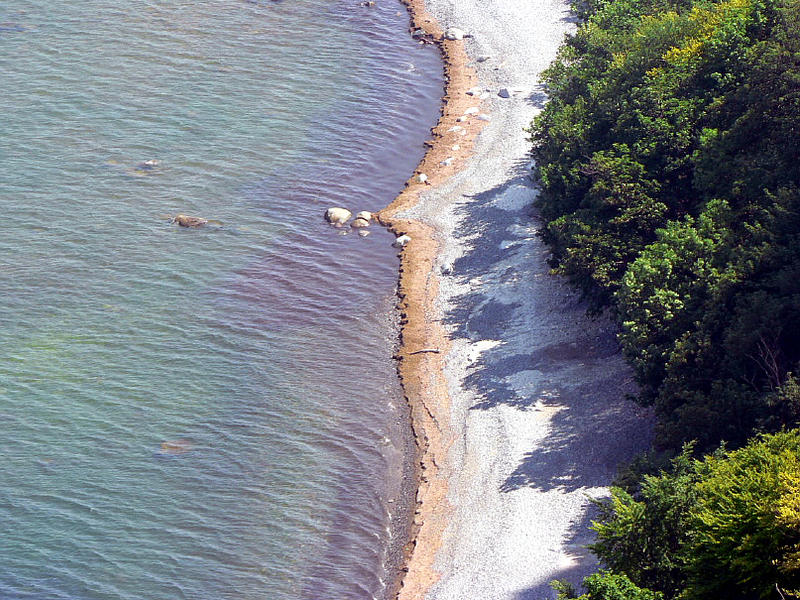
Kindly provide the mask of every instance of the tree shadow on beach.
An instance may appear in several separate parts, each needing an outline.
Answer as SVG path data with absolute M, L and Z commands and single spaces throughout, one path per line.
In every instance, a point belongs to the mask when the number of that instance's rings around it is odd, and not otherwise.
M 573 585 L 577 592 L 581 589 L 580 584 L 585 577 L 597 570 L 598 564 L 596 559 L 587 546 L 594 541 L 594 536 L 590 528 L 592 520 L 597 517 L 597 508 L 589 504 L 581 518 L 572 523 L 563 540 L 566 551 L 566 564 L 547 577 L 515 595 L 513 600 L 550 600 L 556 598 L 556 593 L 550 585 L 553 580 L 564 580 Z
M 551 275 L 547 260 L 550 252 L 536 233 L 538 219 L 532 204 L 535 194 L 525 165 L 521 164 L 508 182 L 477 195 L 457 211 L 463 211 L 456 235 L 468 241 L 468 250 L 452 264 L 452 273 L 459 283 L 473 282 L 468 291 L 455 297 L 445 319 L 455 339 L 490 342 L 467 372 L 463 384 L 476 400 L 469 410 L 487 410 L 502 406 L 540 413 L 547 426 L 546 438 L 534 444 L 500 488 L 507 493 L 527 486 L 544 491 L 558 488 L 567 492 L 607 485 L 615 475 L 616 467 L 648 447 L 650 427 L 646 413 L 625 397 L 635 389 L 616 342 L 616 327 L 606 318 L 589 319 L 580 297 L 559 278 Z

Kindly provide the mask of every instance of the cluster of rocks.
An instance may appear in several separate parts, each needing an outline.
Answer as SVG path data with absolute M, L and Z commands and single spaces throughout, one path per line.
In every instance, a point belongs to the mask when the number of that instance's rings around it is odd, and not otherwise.
M 342 227 L 348 223 L 352 216 L 351 211 L 341 207 L 334 207 L 327 209 L 325 214 L 325 218 L 327 222 L 336 227 Z M 372 213 L 365 211 L 360 211 L 350 223 L 350 227 L 358 230 L 360 236 L 370 235 L 367 229 L 373 219 Z
M 325 220 L 333 226 L 339 228 L 343 227 L 349 222 L 351 228 L 358 230 L 359 237 L 369 235 L 369 231 L 367 229 L 370 225 L 371 221 L 375 218 L 373 214 L 368 211 L 359 211 L 351 222 L 352 212 L 347 209 L 340 207 L 332 207 L 327 209 L 325 216 Z M 393 244 L 396 247 L 402 247 L 408 243 L 411 239 L 408 235 L 403 235 L 396 238 Z

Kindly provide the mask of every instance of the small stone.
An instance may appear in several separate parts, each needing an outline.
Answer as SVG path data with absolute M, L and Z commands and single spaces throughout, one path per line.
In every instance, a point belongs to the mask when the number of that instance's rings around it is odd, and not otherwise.
M 369 221 L 365 219 L 361 218 L 355 218 L 351 223 L 351 227 L 354 228 L 364 228 L 369 227 Z
M 465 37 L 465 32 L 457 28 L 453 27 L 446 30 L 444 36 L 448 40 L 454 41 L 461 40 Z
M 464 116 L 459 117 L 455 120 L 458 122 L 464 122 L 468 121 L 468 116 L 464 115 Z
M 443 166 L 449 166 L 454 162 L 454 158 L 453 157 L 449 157 L 439 163 Z
M 491 121 L 491 117 L 489 115 L 485 114 L 481 114 L 477 116 L 477 120 L 478 119 L 482 121 L 487 121 L 485 122 Z
M 491 58 L 489 55 L 482 55 L 484 56 L 480 56 L 477 58 L 477 62 L 481 63 L 485 62 Z
M 401 248 L 408 244 L 411 240 L 411 237 L 407 235 L 401 235 L 395 239 L 392 245 L 397 248 Z
M 476 114 L 480 111 L 478 107 L 471 107 L 467 109 L 464 112 L 465 115 L 471 115 Z
M 498 92 L 498 96 L 502 98 L 510 98 L 511 94 L 507 88 L 501 88 Z
M 426 36 L 426 32 L 423 29 L 419 28 L 412 32 L 412 38 L 417 39 L 422 38 Z
M 458 132 L 463 130 L 463 127 L 457 125 L 452 127 L 447 131 L 450 132 Z
M 370 231 L 369 231 L 366 229 L 359 229 L 358 231 L 358 235 L 361 237 L 365 237 L 369 235 L 370 235 Z
M 425 173 L 420 173 L 419 175 L 418 173 L 416 180 L 420 183 L 425 183 L 428 181 L 428 177 Z
M 325 214 L 325 219 L 330 223 L 336 225 L 342 225 L 348 221 L 353 214 L 348 210 L 340 207 L 332 207 L 327 210 Z
M 361 211 L 356 214 L 356 219 L 361 219 L 365 220 L 369 222 L 372 220 L 372 213 L 368 211 Z

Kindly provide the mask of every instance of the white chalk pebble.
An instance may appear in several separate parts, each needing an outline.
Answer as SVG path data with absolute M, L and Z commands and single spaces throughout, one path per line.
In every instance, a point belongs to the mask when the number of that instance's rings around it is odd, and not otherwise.
M 397 237 L 393 243 L 393 247 L 401 248 L 408 244 L 411 240 L 411 237 L 407 235 L 402 235 Z
M 428 181 L 428 177 L 425 173 L 420 173 L 419 175 L 418 173 L 416 180 L 420 183 L 425 183 Z
M 479 113 L 479 108 L 477 107 L 471 107 L 467 109 L 466 109 L 464 113 L 466 115 L 471 115 Z
M 454 158 L 453 157 L 449 157 L 439 163 L 443 166 L 450 166 L 454 162 Z

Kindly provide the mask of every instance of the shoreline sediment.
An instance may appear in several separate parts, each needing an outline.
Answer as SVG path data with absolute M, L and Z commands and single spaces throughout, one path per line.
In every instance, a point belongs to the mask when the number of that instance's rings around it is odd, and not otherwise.
M 411 431 L 417 450 L 414 458 L 416 485 L 413 511 L 399 575 L 388 597 L 404 600 L 420 599 L 438 578 L 433 566 L 443 529 L 447 523 L 447 474 L 442 471 L 452 439 L 449 424 L 450 405 L 443 373 L 448 338 L 441 324 L 428 318 L 438 295 L 438 286 L 434 265 L 440 246 L 435 229 L 421 221 L 402 217 L 401 213 L 414 207 L 420 202 L 422 193 L 439 185 L 456 172 L 471 153 L 475 138 L 485 123 L 474 117 L 458 122 L 468 109 L 480 104 L 465 93 L 477 83 L 477 75 L 467 65 L 468 59 L 462 42 L 444 39 L 444 32 L 437 22 L 426 10 L 424 0 L 401 0 L 408 10 L 413 30 L 423 30 L 429 40 L 437 45 L 443 60 L 445 85 L 440 119 L 432 131 L 432 139 L 427 142 L 428 150 L 402 192 L 385 208 L 378 213 L 379 222 L 397 235 L 409 235 L 412 241 L 401 250 L 397 293 L 400 322 L 400 343 L 396 357 L 399 380 L 411 413 Z M 425 349 L 435 349 L 439 352 L 419 352 Z M 426 175 L 425 181 L 420 181 L 420 174 Z

